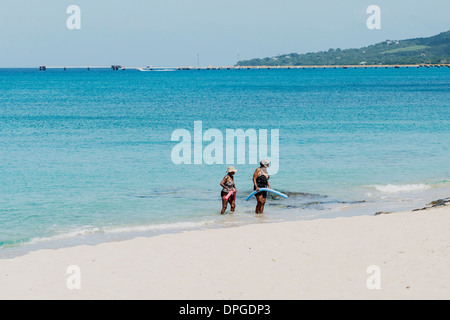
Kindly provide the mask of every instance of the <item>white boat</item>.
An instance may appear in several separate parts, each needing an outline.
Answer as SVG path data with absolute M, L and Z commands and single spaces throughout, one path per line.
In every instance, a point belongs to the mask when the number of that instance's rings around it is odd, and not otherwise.
M 143 71 L 146 72 L 150 71 L 157 72 L 171 71 L 175 71 L 178 69 L 175 67 L 156 67 L 148 66 L 146 67 L 138 68 L 139 71 Z

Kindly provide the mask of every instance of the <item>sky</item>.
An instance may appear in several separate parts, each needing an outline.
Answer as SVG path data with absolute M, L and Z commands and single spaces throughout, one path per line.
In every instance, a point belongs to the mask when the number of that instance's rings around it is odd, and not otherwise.
M 108 66 L 114 64 L 132 67 L 145 66 L 197 66 L 198 60 L 201 66 L 222 66 L 233 65 L 239 60 L 269 57 L 281 54 L 314 52 L 334 48 L 357 48 L 387 40 L 397 40 L 430 36 L 450 30 L 450 0 L 316 0 L 312 1 L 296 0 L 189 0 L 13 0 L 0 0 L 0 67 L 35 67 L 40 65 L 57 66 Z M 370 5 L 378 5 L 381 10 L 381 30 L 369 30 L 365 23 L 370 16 L 366 11 Z M 80 7 L 80 29 L 70 30 L 65 23 L 70 16 L 66 10 L 71 4 Z

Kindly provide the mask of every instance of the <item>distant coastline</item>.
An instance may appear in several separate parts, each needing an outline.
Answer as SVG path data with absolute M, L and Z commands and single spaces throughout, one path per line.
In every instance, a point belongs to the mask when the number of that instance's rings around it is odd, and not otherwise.
M 387 40 L 383 42 L 357 49 L 333 49 L 331 48 L 327 51 L 304 53 L 295 53 L 280 55 L 274 57 L 258 58 L 240 61 L 236 64 L 239 66 L 300 66 L 308 65 L 313 66 L 325 65 L 334 66 L 343 65 L 347 66 L 352 65 L 411 65 L 450 64 L 450 30 L 431 37 L 402 40 Z
M 450 67 L 450 63 L 432 64 L 395 64 L 393 65 L 387 64 L 365 65 L 367 64 L 345 65 L 329 65 L 325 64 L 321 65 L 298 65 L 294 66 L 290 65 L 262 65 L 254 66 L 250 65 L 228 66 L 206 66 L 198 67 L 189 66 L 167 67 L 154 67 L 154 70 L 142 70 L 144 67 L 135 67 L 119 66 L 119 68 L 114 65 L 110 67 L 106 66 L 71 66 L 67 67 L 59 66 L 40 66 L 36 68 L 41 71 L 54 70 L 66 70 L 75 69 L 79 70 L 86 69 L 84 70 L 109 69 L 115 71 L 124 71 L 128 70 L 161 72 L 166 71 L 179 71 L 212 70 L 248 70 L 271 69 L 333 69 L 376 68 L 433 68 Z M 23 69 L 21 68 L 0 68 L 3 69 Z M 22 68 L 25 69 L 34 69 L 32 68 Z

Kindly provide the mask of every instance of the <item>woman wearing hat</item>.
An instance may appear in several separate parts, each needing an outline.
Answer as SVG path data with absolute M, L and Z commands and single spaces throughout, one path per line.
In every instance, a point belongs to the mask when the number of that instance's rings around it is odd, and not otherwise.
M 270 177 L 266 169 L 270 167 L 270 160 L 265 159 L 260 162 L 260 167 L 256 169 L 253 178 L 254 190 L 258 191 L 262 188 L 270 188 L 269 181 Z M 263 214 L 265 205 L 268 193 L 265 191 L 259 192 L 255 195 L 257 199 L 256 214 Z
M 227 174 L 224 178 L 220 184 L 223 188 L 221 192 L 222 204 L 222 209 L 221 214 L 224 214 L 227 208 L 228 204 L 228 202 L 231 206 L 231 212 L 235 211 L 236 204 L 235 202 L 237 190 L 234 181 L 234 176 L 237 171 L 234 167 L 230 166 L 227 171 Z M 235 191 L 234 195 L 230 196 L 232 197 L 227 198 L 227 196 L 231 191 Z

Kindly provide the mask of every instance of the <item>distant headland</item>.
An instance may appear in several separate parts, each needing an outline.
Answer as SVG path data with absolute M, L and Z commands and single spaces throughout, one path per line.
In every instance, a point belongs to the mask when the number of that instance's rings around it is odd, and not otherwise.
M 324 51 L 313 53 L 295 53 L 280 55 L 275 57 L 259 58 L 248 60 L 239 61 L 236 66 L 328 66 L 345 66 L 366 65 L 370 66 L 381 65 L 431 65 L 429 64 L 443 65 L 450 64 L 450 30 L 431 37 L 402 40 L 387 40 L 383 42 L 358 49 L 331 49 Z

